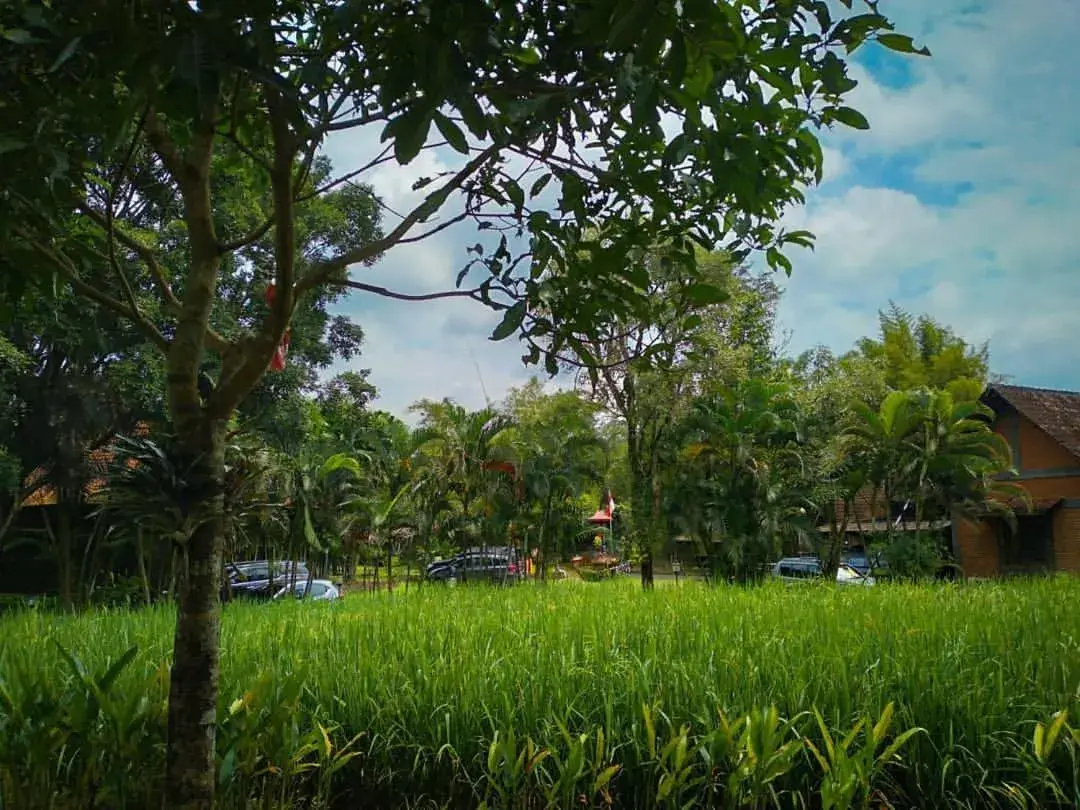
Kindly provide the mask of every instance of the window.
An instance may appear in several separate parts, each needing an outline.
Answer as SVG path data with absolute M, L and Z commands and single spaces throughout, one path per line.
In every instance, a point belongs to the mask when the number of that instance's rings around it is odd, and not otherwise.
M 328 589 L 327 584 L 316 582 L 312 584 L 310 591 L 309 596 L 313 598 L 317 598 L 323 596 L 327 593 Z
M 1017 515 L 1015 529 L 1003 522 L 999 533 L 1001 557 L 1000 564 L 1003 571 L 1019 573 L 1038 571 L 1048 568 L 1052 565 L 1053 539 L 1053 517 L 1050 511 L 1034 515 Z
M 801 579 L 812 578 L 818 575 L 819 569 L 815 563 L 811 562 L 793 561 L 794 562 L 782 563 L 779 568 L 779 573 L 781 577 L 797 578 Z

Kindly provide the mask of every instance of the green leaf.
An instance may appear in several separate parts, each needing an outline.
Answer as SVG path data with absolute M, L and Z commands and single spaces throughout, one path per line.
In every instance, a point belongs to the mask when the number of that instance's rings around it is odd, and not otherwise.
M 488 117 L 474 96 L 468 95 L 461 99 L 457 106 L 467 127 L 474 136 L 478 138 L 486 137 L 489 133 Z
M 454 150 L 462 154 L 469 154 L 469 148 L 467 140 L 464 134 L 457 124 L 440 111 L 435 111 L 433 115 L 434 121 L 439 131 Z
M 525 65 L 535 65 L 540 63 L 541 59 L 539 52 L 533 48 L 525 47 L 511 54 L 512 58 L 520 64 Z
M 111 688 L 116 679 L 121 673 L 132 661 L 136 656 L 138 652 L 138 645 L 128 648 L 110 667 L 97 681 L 97 687 L 103 693 L 107 693 Z
M 236 769 L 236 752 L 234 747 L 230 747 L 226 754 L 222 759 L 220 767 L 218 784 L 223 787 L 229 784 Z
M 881 33 L 876 38 L 877 42 L 890 50 L 901 53 L 913 54 L 927 56 L 932 54 L 927 47 L 916 47 L 912 37 L 905 35 L 893 33 Z
M 57 57 L 49 68 L 47 72 L 52 73 L 56 72 L 74 53 L 81 40 L 81 37 L 76 37 L 67 44 L 63 50 Z
M 811 231 L 805 230 L 799 230 L 783 234 L 780 241 L 786 244 L 789 243 L 812 249 L 814 248 L 814 235 Z
M 426 142 L 432 117 L 427 109 L 415 105 L 390 124 L 390 133 L 394 138 L 394 147 L 395 157 L 399 163 L 403 165 L 410 162 L 414 159 Z
M 530 197 L 536 198 L 546 187 L 552 178 L 552 174 L 548 172 L 534 182 L 530 190 Z
M 766 260 L 772 270 L 783 269 L 786 274 L 790 277 L 792 270 L 792 263 L 780 250 L 775 247 L 769 247 L 766 252 Z
M 861 130 L 867 130 L 871 127 L 864 115 L 852 108 L 842 106 L 833 108 L 830 112 L 832 119 L 853 128 Z
M 527 309 L 527 305 L 525 301 L 519 301 L 508 309 L 499 325 L 494 330 L 490 339 L 493 341 L 500 341 L 505 339 L 517 331 L 520 327 L 526 314 Z
M 703 306 L 722 303 L 728 300 L 729 297 L 727 291 L 722 287 L 715 285 L 702 282 L 697 282 L 688 286 L 685 292 L 690 301 L 695 305 Z
M 3 32 L 2 37 L 15 44 L 24 45 L 37 41 L 31 33 L 23 29 L 10 29 Z
M 512 180 L 509 180 L 504 183 L 503 188 L 509 198 L 517 211 L 520 211 L 524 205 L 524 192 L 518 183 Z
M 25 142 L 5 136 L 0 135 L 0 155 L 1 155 L 7 152 L 16 151 L 24 148 L 28 145 Z

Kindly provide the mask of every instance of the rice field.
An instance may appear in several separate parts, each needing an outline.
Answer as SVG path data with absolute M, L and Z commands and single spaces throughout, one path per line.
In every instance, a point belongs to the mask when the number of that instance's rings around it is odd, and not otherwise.
M 352 597 L 335 604 L 228 605 L 225 612 L 218 741 L 220 801 L 222 807 L 838 807 L 1073 807 L 1080 785 L 1080 580 L 1063 578 L 958 586 L 708 588 L 691 584 L 642 593 L 633 582 L 565 583 L 511 589 L 437 588 Z M 0 617 L 0 807 L 159 807 L 172 615 L 166 608 L 69 616 L 28 612 Z

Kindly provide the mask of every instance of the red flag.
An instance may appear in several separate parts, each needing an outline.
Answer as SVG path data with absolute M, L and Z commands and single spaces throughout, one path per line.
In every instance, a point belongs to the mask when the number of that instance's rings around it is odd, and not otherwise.
M 286 366 L 286 362 L 290 339 L 290 330 L 286 329 L 282 336 L 281 340 L 272 357 L 269 367 L 270 371 L 282 371 Z M 266 301 L 267 305 L 272 307 L 276 296 L 276 285 L 272 283 L 268 285 L 266 292 Z

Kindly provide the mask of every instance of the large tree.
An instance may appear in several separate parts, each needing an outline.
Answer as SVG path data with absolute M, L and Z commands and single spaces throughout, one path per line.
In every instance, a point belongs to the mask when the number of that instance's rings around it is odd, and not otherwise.
M 728 255 L 718 252 L 699 259 L 697 281 L 688 282 L 679 258 L 660 245 L 633 257 L 650 280 L 650 307 L 647 314 L 598 320 L 572 336 L 573 361 L 583 367 L 578 376 L 579 387 L 621 423 L 626 431 L 626 454 L 630 477 L 631 522 L 642 558 L 641 573 L 643 587 L 652 585 L 652 555 L 663 546 L 667 527 L 662 513 L 664 452 L 671 449 L 671 432 L 696 395 L 765 372 L 771 363 L 773 319 L 778 291 L 769 277 L 756 277 L 733 265 Z
M 734 252 L 762 248 L 779 265 L 784 242 L 807 237 L 780 233 L 772 224 L 821 172 L 821 151 L 812 130 L 836 122 L 865 129 L 866 119 L 842 103 L 852 86 L 842 58 L 872 38 L 902 52 L 915 50 L 868 1 L 867 13 L 836 20 L 824 0 L 656 3 L 613 0 L 595 2 L 396 0 L 333 3 L 281 0 L 162 4 L 138 0 L 43 5 L 25 0 L 3 6 L 0 22 L 8 46 L 0 57 L 0 79 L 7 93 L 0 131 L 0 248 L 5 276 L 44 265 L 56 281 L 133 322 L 165 357 L 168 408 L 184 466 L 194 471 L 185 507 L 200 518 L 185 545 L 187 568 L 178 613 L 169 697 L 167 802 L 175 806 L 208 808 L 213 801 L 225 425 L 270 365 L 299 301 L 329 285 L 411 298 L 349 277 L 349 268 L 372 262 L 387 251 L 463 220 L 531 235 L 527 250 L 546 274 L 521 273 L 507 241 L 482 254 L 478 280 L 438 295 L 470 296 L 506 310 L 498 338 L 523 329 L 556 355 L 571 332 L 596 318 L 649 306 L 650 278 L 627 274 L 626 253 L 658 241 L 682 251 L 686 276 L 694 275 L 692 240 Z M 308 255 L 298 250 L 300 211 L 335 185 L 313 183 L 312 165 L 327 135 L 367 125 L 381 128 L 381 142 L 354 176 L 390 160 L 408 164 L 437 137 L 465 157 L 459 166 L 429 182 L 430 193 L 378 239 L 349 231 Z M 215 328 L 223 270 L 268 235 L 276 297 L 265 311 L 258 279 L 251 278 L 246 315 L 234 331 Z M 143 205 L 177 210 L 182 259 L 173 285 L 163 270 L 164 234 L 144 234 L 137 221 Z M 234 182 L 251 183 L 257 202 L 231 219 L 215 216 L 214 197 Z M 200 396 L 199 375 L 208 353 L 221 364 L 214 390 Z M 536 201 L 549 179 L 557 182 L 559 200 L 553 213 Z M 139 294 L 134 274 L 153 281 L 156 301 Z M 682 128 L 671 138 L 661 126 L 665 116 Z M 88 264 L 110 271 L 86 276 Z

